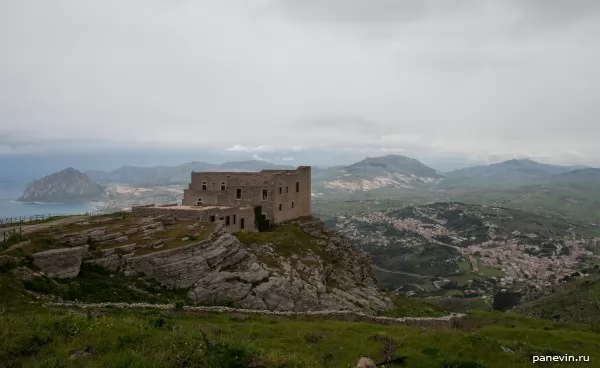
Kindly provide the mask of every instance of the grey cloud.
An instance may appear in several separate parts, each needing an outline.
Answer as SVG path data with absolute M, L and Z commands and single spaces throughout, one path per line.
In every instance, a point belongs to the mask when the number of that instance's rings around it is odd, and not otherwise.
M 323 21 L 369 23 L 409 22 L 421 19 L 437 13 L 459 12 L 469 8 L 478 7 L 481 1 L 473 0 L 446 1 L 442 0 L 366 0 L 282 0 L 272 2 L 273 8 L 279 10 L 289 18 L 306 21 Z
M 293 0 L 276 0 L 271 2 L 271 7 L 279 11 L 291 20 L 373 24 L 399 24 L 430 19 L 435 16 L 450 17 L 463 17 L 474 16 L 483 9 L 506 9 L 504 16 L 520 28 L 544 26 L 561 26 L 577 20 L 590 17 L 600 13 L 600 3 L 596 0 L 510 0 L 506 1 L 488 0 L 460 0 L 456 1 L 436 0 L 307 0 L 300 1 Z
M 531 26 L 535 25 L 542 26 L 558 26 L 567 25 L 573 22 L 590 18 L 600 14 L 600 2 L 596 0 L 579 0 L 575 1 L 567 0 L 511 0 L 512 5 L 521 11 L 521 18 L 518 20 L 521 27 L 527 27 L 527 22 Z
M 23 0 L 0 2 L 0 140 L 20 151 L 30 149 L 46 150 L 60 142 L 74 150 L 92 146 L 145 145 L 149 147 L 234 147 L 243 154 L 266 156 L 267 147 L 300 160 L 289 148 L 303 146 L 305 151 L 316 150 L 395 151 L 410 154 L 457 152 L 473 156 L 496 152 L 508 155 L 526 152 L 539 156 L 549 152 L 580 151 L 586 158 L 600 160 L 600 149 L 594 137 L 600 136 L 600 108 L 595 99 L 600 93 L 600 48 L 597 43 L 600 22 L 587 21 L 597 14 L 596 2 L 580 1 L 568 2 L 527 0 L 416 1 L 299 1 L 257 2 L 244 0 L 152 1 L 100 1 L 59 0 L 48 2 Z M 524 37 L 520 23 L 532 28 L 532 37 Z M 17 127 L 25 131 L 18 137 L 4 132 Z

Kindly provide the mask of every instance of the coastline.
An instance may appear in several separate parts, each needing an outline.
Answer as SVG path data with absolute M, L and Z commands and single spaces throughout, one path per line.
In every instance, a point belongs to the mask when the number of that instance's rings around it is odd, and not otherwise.
M 24 202 L 12 199 L 0 199 L 0 218 L 26 217 L 40 215 L 49 215 L 53 216 L 68 215 L 75 215 L 96 212 L 101 212 L 105 211 L 106 203 L 101 201 L 65 202 L 66 203 L 50 202 Z
M 106 204 L 107 203 L 99 200 L 91 200 L 73 201 L 55 202 L 33 201 L 25 201 L 17 199 L 13 199 L 15 200 L 10 200 L 10 203 L 30 204 L 41 205 L 58 205 L 81 204 L 85 203 L 96 204 L 100 204 L 100 206 L 105 206 Z

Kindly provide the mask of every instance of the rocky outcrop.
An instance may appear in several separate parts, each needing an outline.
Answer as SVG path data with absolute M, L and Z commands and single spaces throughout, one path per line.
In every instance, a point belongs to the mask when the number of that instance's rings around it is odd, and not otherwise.
M 376 368 L 376 366 L 373 360 L 369 358 L 361 357 L 358 362 L 356 368 Z
M 28 184 L 23 194 L 18 200 L 24 202 L 67 202 L 91 200 L 100 198 L 105 188 L 101 185 L 95 183 L 88 177 L 84 174 L 72 168 L 68 168 L 61 171 L 42 178 L 42 179 L 34 181 Z
M 356 248 L 344 237 L 334 232 L 327 232 L 320 220 L 310 219 L 288 224 L 257 237 L 244 233 L 231 235 L 222 223 L 217 224 L 209 235 L 183 245 L 174 246 L 165 232 L 174 228 L 164 224 L 171 219 L 163 218 L 145 218 L 125 225 L 103 224 L 96 228 L 56 235 L 53 243 L 66 247 L 34 254 L 34 263 L 50 277 L 72 277 L 77 275 L 82 261 L 130 276 L 144 276 L 155 280 L 166 287 L 188 289 L 189 298 L 202 305 L 229 305 L 239 308 L 284 311 L 344 310 L 371 313 L 383 311 L 393 308 L 391 300 L 377 289 L 375 277 L 372 273 L 370 256 Z M 187 226 L 195 228 L 199 223 Z M 260 239 L 256 244 L 252 239 Z
M 49 277 L 58 278 L 65 278 L 76 277 L 79 273 L 83 256 L 87 249 L 87 246 L 76 246 L 78 247 L 55 249 L 41 252 L 33 254 L 33 264 L 36 266 Z
M 321 246 L 324 254 L 309 253 L 279 255 L 271 243 L 255 244 L 250 247 L 244 245 L 220 225 L 209 239 L 178 248 L 137 256 L 127 251 L 135 249 L 135 243 L 104 251 L 100 257 L 85 261 L 128 275 L 143 275 L 155 279 L 163 285 L 174 288 L 189 288 L 189 297 L 201 305 L 230 305 L 240 308 L 282 311 L 345 310 L 373 313 L 393 308 L 391 301 L 376 288 L 376 280 L 371 270 L 370 257 L 353 246 L 348 240 L 336 233 L 324 232 L 322 221 L 314 220 L 296 225 Z

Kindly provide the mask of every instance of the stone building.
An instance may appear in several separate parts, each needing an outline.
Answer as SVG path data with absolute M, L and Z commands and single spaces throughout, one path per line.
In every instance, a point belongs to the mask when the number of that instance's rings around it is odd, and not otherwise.
M 141 206 L 132 208 L 134 215 L 145 216 L 163 214 L 167 213 L 180 218 L 193 218 L 202 221 L 223 221 L 230 231 L 254 231 L 254 210 L 255 206 L 261 206 L 263 217 L 276 224 L 311 214 L 311 166 L 301 166 L 294 170 L 263 170 L 259 172 L 192 172 L 190 185 L 184 192 L 183 205 L 155 206 Z
M 183 205 L 192 206 L 201 206 L 206 205 L 235 207 L 253 206 L 261 205 L 264 216 L 274 223 L 278 223 L 311 214 L 311 166 L 301 166 L 294 170 L 263 170 L 259 172 L 192 172 L 189 188 L 184 191 Z

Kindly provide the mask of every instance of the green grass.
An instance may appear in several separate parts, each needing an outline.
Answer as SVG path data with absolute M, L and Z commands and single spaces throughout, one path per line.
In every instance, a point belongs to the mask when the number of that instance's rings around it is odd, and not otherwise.
M 446 290 L 443 295 L 447 297 L 451 297 L 457 295 L 463 295 L 463 291 L 462 290 L 454 289 L 449 289 L 451 290 Z
M 29 220 L 22 223 L 12 223 L 0 224 L 0 228 L 11 227 L 20 226 L 31 225 L 35 225 L 39 224 L 46 223 L 62 219 L 77 216 L 79 215 L 58 215 L 56 216 L 50 216 L 46 218 L 42 219 L 33 220 Z
M 503 272 L 500 270 L 484 265 L 480 258 L 476 257 L 477 262 L 479 269 L 479 273 L 483 274 L 486 277 L 495 277 L 499 278 L 503 276 Z
M 491 311 L 492 309 L 490 305 L 482 298 L 473 298 L 451 297 L 447 297 L 443 298 L 436 298 L 426 299 L 431 303 L 437 305 L 444 310 L 445 310 L 457 313 L 465 313 L 475 311 Z
M 37 277 L 23 282 L 24 288 L 41 294 L 57 296 L 65 300 L 75 301 L 76 300 L 90 302 L 124 302 L 131 303 L 138 302 L 161 303 L 168 303 L 174 300 L 187 300 L 187 291 L 176 289 L 167 289 L 152 280 L 147 280 L 137 277 L 127 277 L 119 273 L 111 273 L 99 267 L 83 264 L 79 275 L 75 278 L 54 280 L 46 277 Z
M 421 300 L 397 296 L 393 298 L 393 300 L 395 306 L 394 310 L 385 313 L 384 315 L 392 317 L 405 317 L 409 316 L 418 317 L 440 317 L 448 314 L 448 312 L 444 310 L 438 305 Z
M 283 224 L 274 226 L 272 230 L 264 232 L 239 232 L 234 234 L 240 242 L 252 250 L 254 245 L 263 245 L 268 243 L 272 245 L 276 253 L 287 258 L 294 255 L 301 256 L 308 252 L 317 256 L 327 262 L 335 262 L 335 260 L 324 251 L 321 245 L 318 244 L 319 239 L 304 233 L 296 224 Z M 272 263 L 274 260 L 265 260 L 267 264 Z
M 588 277 L 582 280 L 577 280 L 561 286 L 561 288 L 554 293 L 536 300 L 516 307 L 515 312 L 534 317 L 562 321 L 582 322 L 600 324 L 600 275 L 596 274 Z
M 165 242 L 163 247 L 156 249 L 150 247 L 144 248 L 139 248 L 135 250 L 135 255 L 143 255 L 177 248 L 200 241 L 208 239 L 213 232 L 216 225 L 216 223 L 203 223 L 199 232 L 197 229 L 192 230 L 187 228 L 187 226 L 194 222 L 183 221 L 178 223 L 164 232 L 153 234 L 153 240 L 162 239 L 170 239 Z M 181 239 L 188 236 L 189 240 L 183 240 Z
M 150 309 L 123 310 L 112 308 L 86 310 L 45 307 L 24 291 L 26 287 L 39 293 L 90 302 L 125 301 L 171 302 L 185 298 L 185 292 L 165 289 L 152 282 L 107 272 L 93 267 L 84 266 L 78 278 L 56 281 L 38 278 L 24 284 L 13 277 L 10 268 L 0 271 L 0 363 L 8 367 L 249 367 L 251 359 L 262 367 L 284 368 L 353 367 L 360 356 L 368 356 L 378 361 L 391 352 L 395 356 L 407 356 L 406 368 L 448 368 L 452 362 L 480 362 L 484 368 L 530 367 L 532 354 L 553 354 L 592 355 L 592 361 L 600 358 L 596 347 L 600 345 L 600 328 L 593 324 L 568 324 L 526 318 L 513 313 L 482 313 L 472 311 L 469 317 L 450 327 L 422 328 L 329 320 L 323 317 L 302 317 L 290 318 L 236 314 L 228 315 L 190 311 L 180 308 L 162 311 Z M 396 307 L 390 316 L 437 316 L 446 314 L 444 308 L 423 300 L 395 298 Z M 501 347 L 510 348 L 515 354 L 506 354 Z M 285 238 L 285 233 L 269 235 Z M 131 284 L 141 291 L 130 289 Z
M 5 249 L 14 244 L 25 241 L 30 241 L 19 248 L 8 251 L 2 254 L 14 256 L 27 256 L 39 252 L 52 249 L 68 247 L 68 245 L 60 244 L 56 238 L 62 235 L 72 234 L 86 230 L 106 228 L 106 233 L 112 233 L 121 232 L 139 226 L 137 219 L 125 213 L 113 213 L 109 214 L 88 217 L 80 222 L 53 226 L 30 233 L 11 236 L 7 242 L 0 242 L 0 250 Z M 188 225 L 195 224 L 195 221 L 186 221 L 182 220 L 173 225 L 167 225 L 164 232 L 153 233 L 150 240 L 165 239 L 164 247 L 156 249 L 152 248 L 136 248 L 135 255 L 141 255 L 176 248 L 207 239 L 213 231 L 215 224 L 211 223 L 203 223 L 201 228 L 188 229 Z M 100 245 L 90 244 L 97 249 L 108 249 L 134 243 L 148 241 L 142 231 L 129 235 L 126 243 L 114 242 Z M 95 221 L 93 220 L 109 219 L 109 221 Z M 188 240 L 181 239 L 188 236 Z
M 484 368 L 530 367 L 532 354 L 548 355 L 591 355 L 591 361 L 600 358 L 596 348 L 600 342 L 600 335 L 583 326 L 559 325 L 542 321 L 529 320 L 504 314 L 475 313 L 452 328 L 420 329 L 403 326 L 393 326 L 306 318 L 292 319 L 246 315 L 197 314 L 173 311 L 137 310 L 126 311 L 106 309 L 90 314 L 73 314 L 63 310 L 36 310 L 25 314 L 5 313 L 0 316 L 0 359 L 6 366 L 43 367 L 213 367 L 246 368 L 251 360 L 262 363 L 262 367 L 282 368 L 353 367 L 360 356 L 368 356 L 380 362 L 388 352 L 396 356 L 406 356 L 406 368 L 444 368 L 451 361 L 463 362 L 459 367 L 468 367 L 467 362 L 480 362 Z M 506 354 L 501 347 L 512 349 L 514 354 Z M 561 367 L 576 367 L 578 364 L 565 364 Z M 71 358 L 77 350 L 81 357 Z
M 479 272 L 474 272 L 471 266 L 471 264 L 467 257 L 458 262 L 459 268 L 459 275 L 451 276 L 447 278 L 456 282 L 461 285 L 467 284 L 469 280 L 477 280 L 482 281 L 486 278 L 493 277 L 501 277 L 503 273 L 499 270 L 483 265 L 480 259 L 476 258 L 479 269 Z

